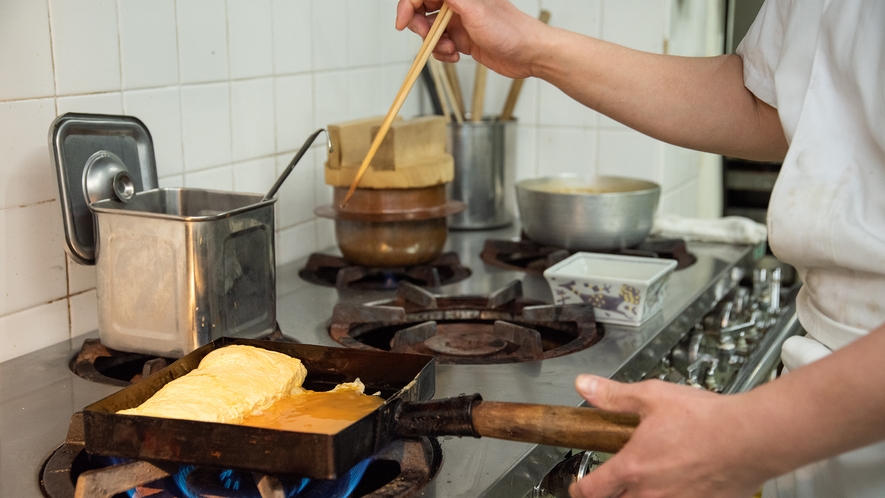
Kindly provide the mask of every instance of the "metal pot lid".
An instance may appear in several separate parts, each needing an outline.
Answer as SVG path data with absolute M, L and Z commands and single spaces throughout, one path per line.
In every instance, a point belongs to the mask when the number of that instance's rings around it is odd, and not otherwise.
M 52 151 L 58 182 L 60 203 L 62 210 L 67 252 L 77 263 L 95 265 L 95 231 L 93 214 L 89 208 L 92 203 L 105 199 L 112 199 L 127 202 L 138 192 L 158 188 L 155 158 L 151 136 L 146 126 L 137 118 L 126 116 L 72 113 L 67 113 L 55 119 L 49 130 L 49 146 Z

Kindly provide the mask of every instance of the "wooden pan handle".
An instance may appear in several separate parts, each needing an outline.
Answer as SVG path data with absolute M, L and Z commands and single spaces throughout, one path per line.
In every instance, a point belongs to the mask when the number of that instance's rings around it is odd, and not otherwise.
M 616 452 L 628 441 L 639 422 L 638 416 L 631 414 L 619 414 L 586 407 L 575 407 L 483 401 L 479 394 L 419 402 L 400 402 L 396 407 L 393 421 L 394 433 L 400 437 L 435 436 L 453 435 L 460 436 L 486 437 L 547 445 L 612 453 Z
M 475 404 L 472 409 L 473 425 L 479 435 L 485 437 L 612 453 L 616 452 L 626 444 L 639 422 L 638 416 L 630 414 L 619 414 L 586 407 L 573 407 L 482 401 Z

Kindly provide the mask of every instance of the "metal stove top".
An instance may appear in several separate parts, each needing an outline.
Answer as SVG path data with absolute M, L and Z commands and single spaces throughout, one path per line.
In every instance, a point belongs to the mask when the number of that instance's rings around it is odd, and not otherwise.
M 761 253 L 761 247 L 690 243 L 689 250 L 697 256 L 697 263 L 672 275 L 664 309 L 640 328 L 604 325 L 604 338 L 596 345 L 569 355 L 535 362 L 486 365 L 437 365 L 436 398 L 476 392 L 491 400 L 578 406 L 582 401 L 573 388 L 574 377 L 580 373 L 592 373 L 621 380 L 638 380 L 658 363 L 662 354 L 671 349 L 707 311 L 736 284 Z M 97 337 L 95 333 L 50 347 L 0 364 L 0 496 L 41 497 L 37 473 L 48 454 L 64 440 L 72 413 L 120 388 L 90 382 L 73 375 L 67 365 L 86 337 Z M 489 439 L 450 438 L 441 438 L 444 456 L 441 471 L 420 495 L 427 497 L 524 496 L 562 457 L 568 449 Z M 304 260 L 280 268 L 277 275 L 278 295 L 277 319 L 284 333 L 305 343 L 338 346 L 330 337 L 327 329 L 333 306 L 340 302 L 361 303 L 391 298 L 393 291 L 350 291 L 310 284 L 297 276 Z M 525 297 L 550 303 L 553 299 L 543 277 L 489 267 L 478 258 L 486 239 L 517 238 L 520 230 L 516 226 L 495 231 L 451 232 L 445 250 L 457 252 L 463 264 L 473 270 L 471 277 L 437 290 L 443 295 L 488 294 L 515 280 L 521 280 Z M 21 330 L 22 334 L 41 333 L 37 330 Z

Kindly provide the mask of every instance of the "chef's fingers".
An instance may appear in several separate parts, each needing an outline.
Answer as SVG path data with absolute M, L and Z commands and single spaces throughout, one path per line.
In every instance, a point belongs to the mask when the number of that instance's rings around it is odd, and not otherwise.
M 425 5 L 420 5 L 413 8 L 412 3 L 417 3 L 413 0 L 400 0 L 397 6 L 397 14 L 396 29 L 401 30 L 407 28 L 425 39 L 437 17 L 437 14 L 426 15 Z M 455 45 L 445 32 L 434 48 L 434 53 L 437 54 L 437 59 L 449 62 L 456 62 L 458 59 L 457 51 Z
M 646 405 L 645 389 L 649 381 L 639 384 L 624 384 L 593 375 L 579 375 L 575 383 L 577 391 L 592 405 L 603 410 L 624 413 L 635 413 L 642 414 Z
M 472 55 L 472 44 L 470 36 L 464 27 L 460 16 L 456 15 L 455 14 L 449 24 L 446 33 L 453 43 L 454 51 L 468 55 Z
M 459 53 L 450 37 L 448 32 L 443 34 L 434 50 L 434 56 L 440 61 L 453 63 L 459 61 Z
M 581 480 L 581 481 L 571 484 L 569 488 L 569 495 L 573 498 L 618 498 L 626 494 L 626 489 L 617 485 L 612 488 L 605 488 L 605 482 L 591 487 L 587 485 L 589 481 L 587 477 Z
M 429 23 L 425 17 L 425 13 L 437 10 L 441 7 L 442 1 L 438 0 L 425 1 L 423 0 L 399 0 L 396 10 L 396 20 L 395 25 L 397 30 L 402 30 L 408 27 L 413 31 L 424 37 L 429 29 Z

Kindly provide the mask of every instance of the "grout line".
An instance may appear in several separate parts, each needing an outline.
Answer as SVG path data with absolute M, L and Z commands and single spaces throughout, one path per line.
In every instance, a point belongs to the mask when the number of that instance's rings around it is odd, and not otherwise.
M 227 69 L 227 78 L 225 82 L 227 86 L 228 98 L 228 108 L 229 126 L 228 130 L 229 136 L 229 156 L 232 160 L 234 156 L 233 143 L 234 139 L 233 102 L 233 98 L 231 85 L 232 81 L 231 74 L 231 52 L 230 25 L 229 0 L 225 0 L 224 6 L 225 10 L 225 40 L 227 51 L 226 57 Z M 230 184 L 235 187 L 235 176 L 233 172 L 232 162 L 228 164 L 231 166 L 230 179 Z
M 54 40 L 52 26 L 52 15 L 49 0 L 45 0 L 47 9 L 47 22 L 49 30 L 50 58 L 50 62 L 52 67 L 53 77 L 53 98 L 57 97 L 58 91 L 57 73 L 56 72 L 54 48 Z M 57 99 L 55 103 L 56 108 L 55 112 L 57 117 L 58 114 Z
M 184 120 L 182 88 L 181 80 L 182 78 L 181 53 L 181 48 L 179 28 L 180 27 L 178 15 L 178 0 L 173 0 L 174 17 L 176 38 L 176 49 L 178 73 L 178 83 L 176 86 L 176 90 L 178 98 L 178 103 L 179 115 L 178 119 L 179 131 L 179 145 L 181 161 L 181 172 L 180 170 L 182 188 L 185 186 L 185 172 L 187 171 L 184 133 L 185 125 Z
M 117 25 L 118 60 L 120 84 L 119 90 L 121 93 L 121 109 L 122 107 L 122 93 L 124 85 L 122 53 L 123 49 L 122 44 L 122 26 L 121 17 L 120 0 L 116 0 L 114 5 L 115 9 Z

